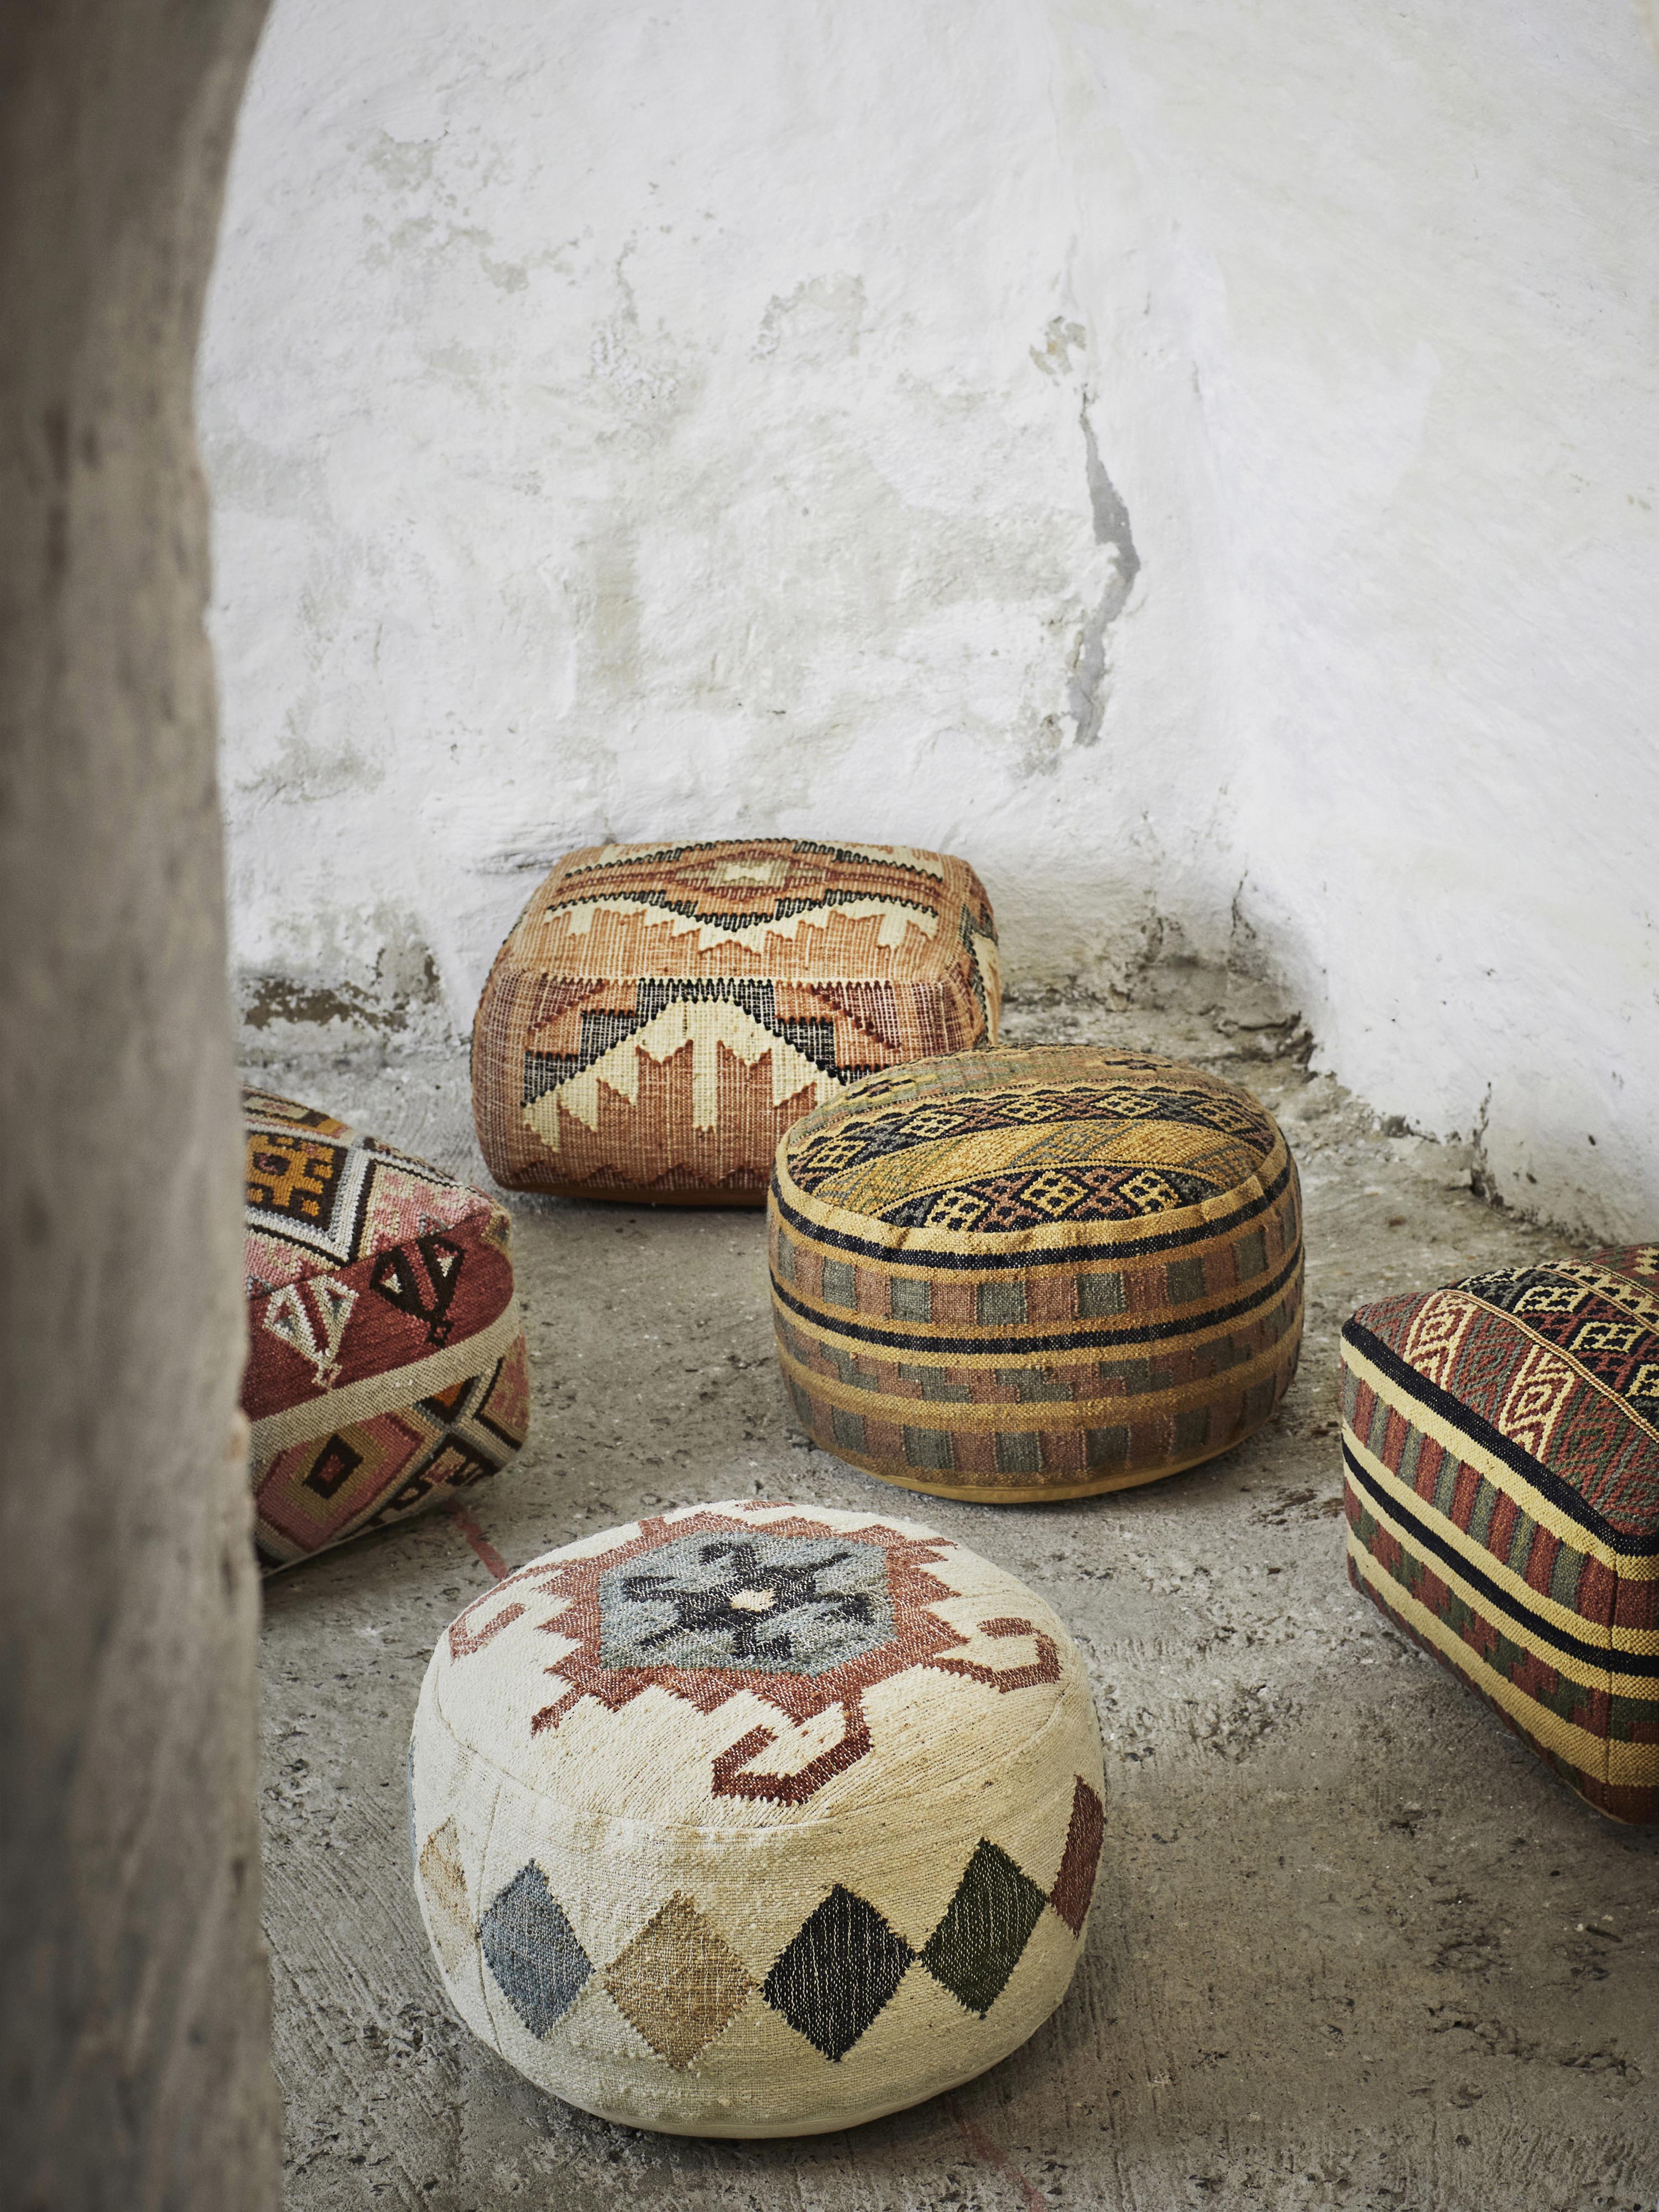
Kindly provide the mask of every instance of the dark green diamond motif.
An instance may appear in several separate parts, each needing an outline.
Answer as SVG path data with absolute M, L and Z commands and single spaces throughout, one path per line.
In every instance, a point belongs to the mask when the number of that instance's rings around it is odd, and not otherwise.
M 1045 1893 L 996 1844 L 981 1840 L 944 1917 L 920 1954 L 923 1966 L 969 2010 L 984 2016 L 1001 1993 L 1025 1948 L 1047 1902 Z

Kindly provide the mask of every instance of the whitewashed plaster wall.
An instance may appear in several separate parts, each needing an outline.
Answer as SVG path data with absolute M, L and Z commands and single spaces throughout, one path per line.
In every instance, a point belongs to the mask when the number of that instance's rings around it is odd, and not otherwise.
M 243 118 L 202 368 L 239 962 L 263 1036 L 413 1042 L 465 1031 L 487 961 L 542 869 L 577 842 L 736 830 L 915 841 L 969 854 L 994 896 L 1013 981 L 1122 987 L 1158 951 L 1251 963 L 1292 994 L 1329 1066 L 1378 1108 L 1439 1135 L 1480 1133 L 1499 1190 L 1569 1224 L 1659 1234 L 1659 1158 L 1645 1103 L 1659 1087 L 1659 760 L 1653 674 L 1659 623 L 1659 32 L 1635 0 L 1406 0 L 1385 11 L 1288 0 L 276 0 Z

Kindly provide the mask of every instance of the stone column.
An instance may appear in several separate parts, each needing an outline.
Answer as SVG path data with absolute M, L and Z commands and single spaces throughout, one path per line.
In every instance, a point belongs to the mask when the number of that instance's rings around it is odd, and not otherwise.
M 264 0 L 0 0 L 0 2196 L 19 2212 L 266 2212 L 276 2203 L 276 2108 L 269 2064 L 269 1979 L 258 1933 L 254 1650 L 258 1609 L 236 1393 L 241 1357 L 240 1218 L 210 664 L 204 632 L 207 517 L 191 420 L 192 361 L 231 130 Z

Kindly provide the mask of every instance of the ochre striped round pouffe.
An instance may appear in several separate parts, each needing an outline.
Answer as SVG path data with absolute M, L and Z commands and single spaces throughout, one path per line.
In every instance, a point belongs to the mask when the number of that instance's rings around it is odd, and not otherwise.
M 802 1426 L 827 1450 L 883 1480 L 943 1496 L 1010 1504 L 1069 1498 L 1141 1484 L 1190 1467 L 1242 1440 L 1272 1416 L 1294 1375 L 1304 1316 L 1298 1177 L 1282 1132 L 1246 1091 L 1179 1062 L 1084 1046 L 969 1051 L 866 1079 L 797 1123 L 780 1142 L 769 1200 L 769 1248 L 775 1322 L 784 1375 Z
M 419 1901 L 446 1989 L 465 2024 L 534 2083 L 605 2118 L 671 2132 L 738 2137 L 817 2132 L 874 2118 L 970 2078 L 1026 2040 L 1063 1997 L 1079 1957 L 1103 1837 L 1103 1784 L 1099 1732 L 1081 1662 L 1063 1626 L 1031 1590 L 980 1556 L 915 1523 L 871 1514 L 750 1501 L 684 1508 L 590 1537 L 538 1559 L 477 1599 L 438 1641 L 422 1686 L 410 1752 L 410 1819 Z

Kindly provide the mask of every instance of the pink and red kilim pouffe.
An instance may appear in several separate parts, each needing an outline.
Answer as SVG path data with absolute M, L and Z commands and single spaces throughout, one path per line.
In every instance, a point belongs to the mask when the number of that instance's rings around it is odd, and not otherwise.
M 427 1164 L 316 1110 L 264 1091 L 246 1091 L 246 1264 L 250 1345 L 241 1401 L 250 1422 L 258 1555 L 266 1571 L 292 1564 L 347 1538 L 400 1519 L 498 1470 L 520 1449 L 529 1424 L 526 1346 L 514 1288 L 507 1216 L 501 1206 Z

